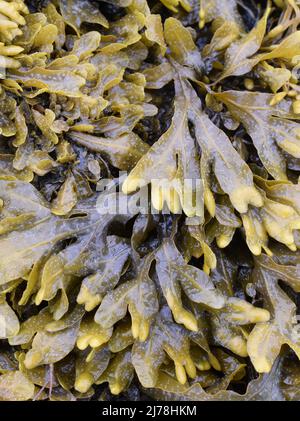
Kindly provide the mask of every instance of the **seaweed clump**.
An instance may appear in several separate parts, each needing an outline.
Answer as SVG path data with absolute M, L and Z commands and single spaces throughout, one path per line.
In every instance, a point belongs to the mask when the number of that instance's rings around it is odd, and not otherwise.
M 300 199 L 299 178 L 300 138 L 300 93 L 299 78 L 300 56 L 300 8 L 295 0 L 251 2 L 231 0 L 163 0 L 149 3 L 145 0 L 63 0 L 36 2 L 0 0 L 0 373 L 0 400 L 49 399 L 53 400 L 112 399 L 114 395 L 157 399 L 214 400 L 299 400 L 300 364 L 299 297 Z M 139 207 L 140 195 L 148 186 L 145 204 Z

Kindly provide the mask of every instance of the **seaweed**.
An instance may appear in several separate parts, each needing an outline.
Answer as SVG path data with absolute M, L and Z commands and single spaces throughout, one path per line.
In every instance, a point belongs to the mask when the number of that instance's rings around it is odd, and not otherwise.
M 299 400 L 300 357 L 299 302 L 300 195 L 299 184 L 300 133 L 299 40 L 300 8 L 295 0 L 250 2 L 231 0 L 104 0 L 62 0 L 52 1 L 0 0 L 0 400 L 89 400 L 138 399 L 210 401 Z

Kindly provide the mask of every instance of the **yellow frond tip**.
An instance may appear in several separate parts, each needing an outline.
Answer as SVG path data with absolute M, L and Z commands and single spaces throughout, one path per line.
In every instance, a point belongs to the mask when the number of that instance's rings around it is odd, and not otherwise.
M 92 375 L 88 373 L 83 373 L 79 375 L 75 382 L 75 388 L 78 392 L 82 393 L 86 393 L 90 388 L 94 381 L 94 379 Z
M 268 373 L 270 372 L 273 364 L 264 357 L 257 357 L 255 358 L 251 358 L 251 360 L 254 366 L 255 370 L 259 373 Z
M 229 244 L 231 240 L 231 237 L 224 234 L 221 234 L 218 238 L 217 236 L 216 242 L 217 240 L 217 244 L 219 248 L 226 248 Z
M 129 175 L 124 182 L 122 186 L 122 192 L 125 194 L 129 194 L 137 190 L 137 188 L 141 186 L 141 182 L 140 178 L 136 178 L 132 176 Z
M 204 360 L 198 361 L 196 365 L 199 370 L 202 371 L 206 371 L 210 369 L 211 368 L 211 364 L 207 360 L 203 359 Z
M 123 389 L 120 383 L 116 382 L 114 383 L 109 385 L 110 390 L 113 395 L 119 395 L 122 391 Z
M 235 336 L 228 341 L 227 345 L 228 349 L 229 349 L 238 355 L 242 357 L 246 357 L 248 356 L 247 345 L 246 341 L 241 337 L 237 336 Z
M 175 368 L 176 376 L 180 384 L 184 385 L 186 383 L 187 379 L 186 372 L 182 364 L 175 362 Z
M 40 351 L 31 350 L 26 354 L 24 362 L 25 367 L 29 370 L 34 368 L 38 366 L 42 362 L 43 358 L 43 356 Z
M 270 101 L 270 106 L 274 106 L 276 105 L 284 99 L 287 94 L 287 92 L 283 91 L 285 92 L 280 92 L 274 95 Z
M 195 378 L 197 374 L 196 367 L 192 359 L 188 356 L 186 359 L 186 361 L 185 368 L 187 373 L 189 377 L 193 379 Z

